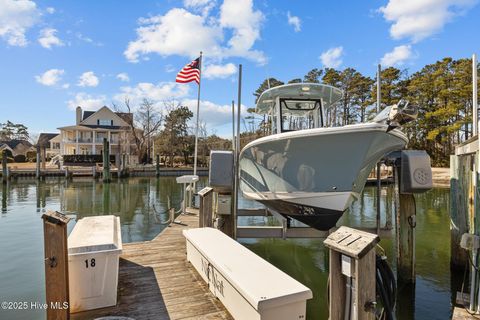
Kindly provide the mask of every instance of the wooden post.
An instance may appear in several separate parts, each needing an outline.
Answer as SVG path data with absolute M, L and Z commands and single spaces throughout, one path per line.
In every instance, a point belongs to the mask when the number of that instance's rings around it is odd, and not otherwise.
M 7 164 L 7 157 L 6 150 L 3 150 L 2 153 L 2 180 L 3 184 L 6 184 L 8 180 L 8 174 L 7 169 L 8 171 Z
M 464 233 L 468 233 L 468 222 L 466 218 L 467 207 L 466 209 L 467 202 L 464 195 L 465 191 L 464 185 L 466 180 L 471 177 L 470 169 L 465 165 L 469 157 L 465 156 L 450 155 L 450 197 L 451 237 L 451 246 L 450 264 L 452 268 L 462 271 L 467 263 L 467 251 L 460 247 L 460 243 L 461 237 Z
M 103 213 L 104 215 L 108 215 L 111 214 L 110 205 L 110 184 L 108 183 L 102 185 L 103 193 Z
M 218 229 L 219 229 L 224 233 L 230 237 L 235 239 L 236 233 L 236 229 L 235 231 L 236 226 L 235 219 L 236 215 L 233 209 L 229 215 L 217 215 L 219 218 L 218 225 L 219 225 Z M 233 195 L 231 194 L 227 194 L 232 197 L 232 201 L 233 199 Z
M 159 154 L 156 154 L 156 176 L 157 178 L 160 177 L 160 159 Z
M 7 209 L 7 183 L 5 182 L 6 183 L 2 183 L 2 213 L 6 213 Z
M 209 187 L 206 187 L 198 192 L 199 198 L 199 227 L 212 227 L 213 223 L 212 218 L 213 220 L 213 189 Z
M 387 186 L 386 188 L 385 207 L 386 217 L 385 228 L 386 230 L 390 230 L 393 228 L 392 219 L 392 205 L 391 207 L 392 201 L 392 190 L 391 186 Z
M 46 147 L 44 146 L 40 149 L 42 149 L 42 170 L 46 170 Z
M 330 275 L 329 298 L 329 320 L 341 320 L 345 319 L 345 307 L 349 302 L 345 301 L 347 278 L 352 279 L 354 290 L 352 290 L 352 305 L 356 305 L 356 318 L 352 307 L 352 313 L 349 319 L 370 320 L 375 320 L 374 302 L 376 302 L 376 282 L 375 277 L 376 273 L 375 246 L 381 239 L 377 235 L 342 226 L 336 231 L 328 236 L 324 243 L 325 246 L 329 248 L 330 258 L 330 266 L 329 271 Z M 342 273 L 342 256 L 346 256 L 346 261 L 350 260 L 350 264 L 354 267 L 350 269 L 353 274 L 349 278 Z
M 126 155 L 127 154 L 123 154 L 122 157 L 123 174 L 125 176 L 126 176 L 127 170 Z
M 39 145 L 37 145 L 36 150 L 36 179 L 40 179 L 41 173 L 41 168 L 40 170 L 41 162 L 41 149 Z
M 106 138 L 104 138 L 103 143 L 103 182 L 110 182 L 110 158 L 109 147 L 109 143 Z
M 57 320 L 69 319 L 69 289 L 68 266 L 67 226 L 67 222 L 71 219 L 60 213 L 52 211 L 49 211 L 42 215 L 44 230 L 44 255 L 46 290 L 47 316 L 47 320 Z
M 396 212 L 396 230 L 397 252 L 397 278 L 400 283 L 415 283 L 415 238 L 416 216 L 415 200 L 413 194 L 400 194 L 400 168 L 396 166 L 395 185 L 396 202 L 395 206 Z

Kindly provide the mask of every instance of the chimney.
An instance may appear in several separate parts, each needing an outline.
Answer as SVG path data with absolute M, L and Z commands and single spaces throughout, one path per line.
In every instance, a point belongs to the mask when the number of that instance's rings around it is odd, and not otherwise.
M 82 120 L 82 108 L 79 106 L 77 106 L 76 111 L 76 125 L 79 125 Z

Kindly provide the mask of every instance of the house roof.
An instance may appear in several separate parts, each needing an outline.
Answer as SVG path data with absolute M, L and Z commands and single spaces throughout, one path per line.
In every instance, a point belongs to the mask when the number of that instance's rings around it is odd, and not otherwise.
M 116 112 L 114 113 L 116 114 L 126 122 L 126 123 L 131 124 L 133 121 L 133 113 Z
M 103 107 L 99 109 L 96 111 L 84 111 L 83 113 L 83 117 L 81 122 L 80 125 L 83 125 L 82 122 L 89 118 L 101 110 L 106 109 L 113 113 L 114 114 L 127 124 L 129 124 L 133 122 L 133 114 L 131 113 L 118 112 L 114 112 L 109 108 L 107 106 L 103 106 Z
M 95 113 L 95 111 L 85 111 L 84 110 L 83 115 L 82 121 L 86 119 Z
M 38 139 L 37 144 L 42 147 L 47 145 L 49 141 L 59 135 L 58 133 L 41 133 Z
M 32 144 L 29 142 L 25 140 L 11 139 L 13 140 L 10 140 L 0 141 L 0 143 L 6 144 L 7 145 L 12 149 L 16 148 L 18 144 L 23 144 L 27 146 L 28 147 L 32 147 Z

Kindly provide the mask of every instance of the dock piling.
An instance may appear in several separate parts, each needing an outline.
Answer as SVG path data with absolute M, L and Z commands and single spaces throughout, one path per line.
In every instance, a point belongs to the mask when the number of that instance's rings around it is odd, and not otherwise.
M 41 156 L 40 154 L 41 150 L 39 145 L 37 145 L 36 150 L 36 179 L 40 179 L 41 174 L 41 170 L 40 165 L 41 165 L 40 160 L 41 162 Z
M 68 266 L 67 228 L 67 223 L 71 219 L 60 213 L 52 211 L 49 211 L 42 215 L 44 230 L 44 255 L 46 290 L 46 303 L 48 304 L 47 313 L 47 320 L 56 319 L 60 320 L 69 319 L 69 289 Z
M 109 147 L 109 143 L 106 138 L 104 138 L 103 143 L 103 182 L 110 182 L 110 158 Z
M 415 200 L 413 194 L 402 194 L 400 191 L 400 168 L 396 167 L 395 170 L 395 192 L 396 228 L 397 254 L 397 277 L 401 283 L 415 283 L 415 238 L 416 216 Z
M 156 176 L 157 178 L 160 177 L 160 159 L 159 154 L 156 154 Z
M 451 250 L 450 263 L 451 267 L 460 270 L 462 270 L 468 262 L 467 257 L 467 251 L 460 247 L 460 243 L 462 235 L 469 232 L 467 216 L 468 208 L 469 203 L 465 197 L 466 191 L 465 187 L 471 184 L 470 180 L 472 175 L 469 169 L 469 156 L 464 156 L 460 157 L 456 155 L 450 155 L 450 194 L 451 242 Z
M 213 188 L 206 187 L 198 192 L 199 198 L 199 228 L 206 227 L 212 227 L 213 223 L 212 224 L 213 216 Z
M 3 150 L 2 153 L 2 181 L 5 185 L 6 184 L 8 179 L 7 174 L 8 176 L 7 167 L 7 157 L 6 150 Z

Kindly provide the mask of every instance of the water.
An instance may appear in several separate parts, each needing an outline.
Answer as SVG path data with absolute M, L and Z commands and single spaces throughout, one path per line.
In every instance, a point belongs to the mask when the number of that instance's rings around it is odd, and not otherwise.
M 166 212 L 168 196 L 177 209 L 181 199 L 181 188 L 173 178 L 162 177 L 161 179 L 139 178 L 124 180 L 107 185 L 87 179 L 68 182 L 62 179 L 54 179 L 39 183 L 33 180 L 23 180 L 0 187 L 1 212 L 0 217 L 0 301 L 43 302 L 45 298 L 43 255 L 43 233 L 41 215 L 47 210 L 60 210 L 69 214 L 73 220 L 92 215 L 113 214 L 120 216 L 122 227 L 122 238 L 124 242 L 151 240 L 165 227 L 161 222 L 168 219 Z M 449 189 L 434 189 L 416 197 L 417 213 L 416 247 L 417 251 L 417 283 L 414 290 L 416 299 L 412 301 L 411 288 L 402 288 L 398 319 L 450 319 L 452 293 L 460 288 L 458 277 L 451 278 L 449 266 L 450 246 L 448 205 Z M 312 289 L 315 297 L 307 303 L 307 314 L 309 319 L 327 319 L 328 313 L 327 298 L 328 254 L 320 239 L 283 240 L 277 239 L 246 239 L 241 242 L 255 252 Z M 342 223 L 350 226 L 375 227 L 375 188 L 366 188 L 362 199 L 352 205 L 349 212 L 342 219 Z M 0 319 L 45 319 L 45 313 L 40 310 L 29 310 L 13 312 L 0 310 Z M 385 221 L 385 213 L 393 210 L 391 189 L 383 188 L 382 193 L 382 221 Z M 394 243 L 390 237 L 381 241 L 391 262 L 394 266 Z M 274 224 L 273 219 L 255 218 L 241 218 L 240 224 Z M 242 200 L 242 207 L 256 207 L 255 203 Z M 69 233 L 75 224 L 71 221 L 68 226 Z

